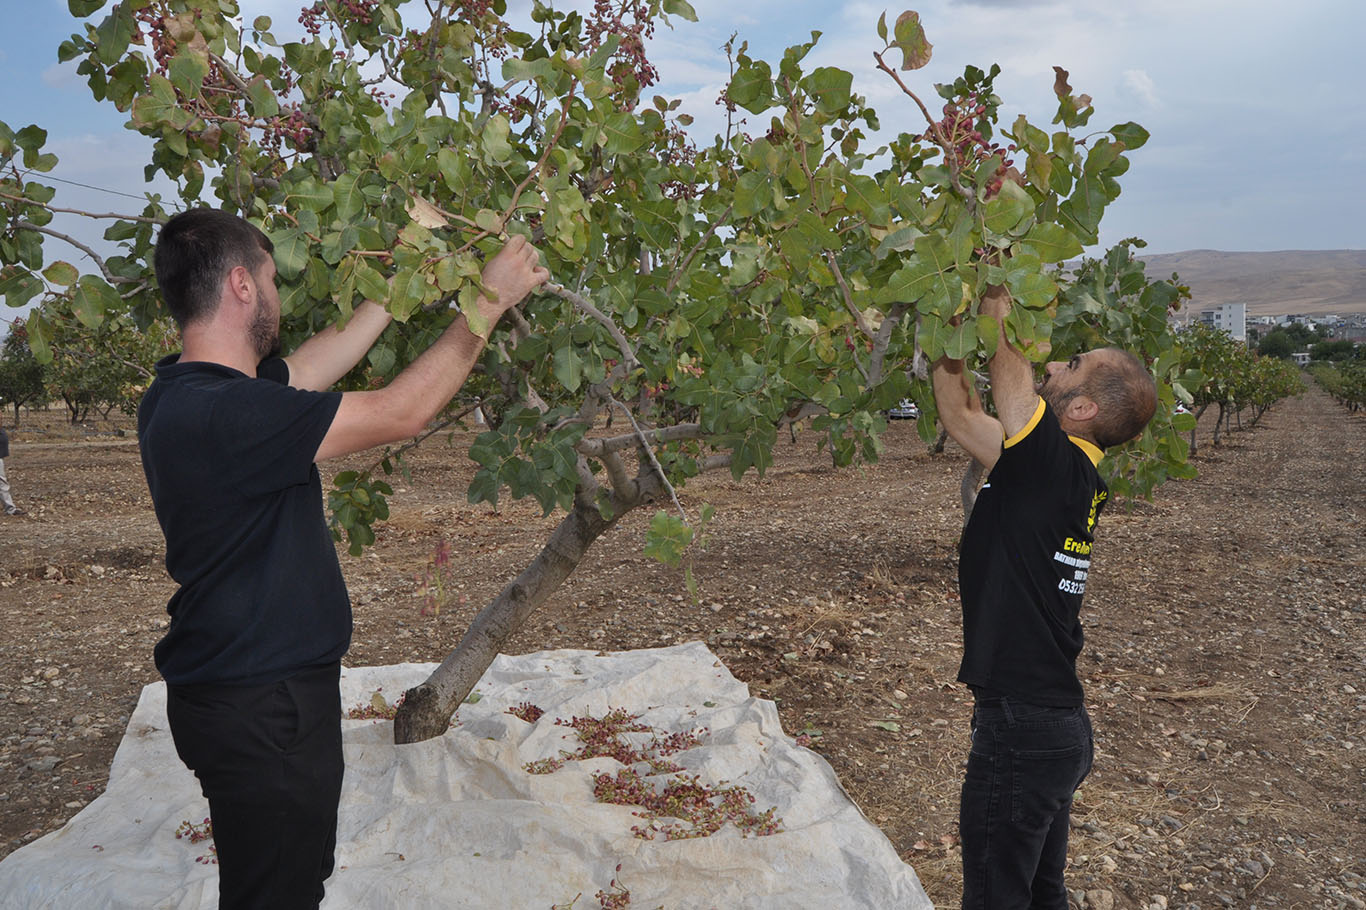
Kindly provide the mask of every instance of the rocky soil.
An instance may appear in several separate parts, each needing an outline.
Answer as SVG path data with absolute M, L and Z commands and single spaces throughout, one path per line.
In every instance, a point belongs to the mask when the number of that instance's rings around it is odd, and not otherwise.
M 1213 910 L 1221 908 L 1366 908 L 1366 478 L 1366 415 L 1351 415 L 1312 389 L 1214 448 L 1202 426 L 1198 479 L 1162 488 L 1154 502 L 1114 503 L 1102 519 L 1087 599 L 1088 645 L 1080 664 L 1097 733 L 1097 760 L 1074 814 L 1070 880 L 1078 907 Z M 810 433 L 780 446 L 776 465 L 763 480 L 706 477 L 684 490 L 684 505 L 717 507 L 709 544 L 693 565 L 702 587 L 695 601 L 680 574 L 639 555 L 646 515 L 633 515 L 597 545 L 581 568 L 512 643 L 517 652 L 563 647 L 632 648 L 703 639 L 755 693 L 778 701 L 785 727 L 828 758 L 852 796 L 916 869 L 938 907 L 958 905 L 957 794 L 967 747 L 968 697 L 954 682 L 960 646 L 955 576 L 962 453 L 929 456 L 909 424 L 897 422 L 880 464 L 836 472 Z M 134 442 L 113 423 L 73 432 L 54 411 L 26 415 L 13 435 L 9 474 L 25 516 L 0 523 L 0 857 L 58 827 L 102 791 L 109 763 L 141 686 L 157 680 L 150 653 L 164 626 L 169 584 Z M 411 458 L 375 547 L 360 558 L 342 556 L 357 614 L 351 665 L 438 660 L 453 646 L 472 615 L 541 545 L 554 521 L 523 502 L 471 507 L 463 495 L 472 473 L 458 432 L 451 447 L 434 441 Z M 358 457 L 323 467 L 326 474 L 364 464 Z M 444 541 L 453 555 L 448 568 L 436 565 Z

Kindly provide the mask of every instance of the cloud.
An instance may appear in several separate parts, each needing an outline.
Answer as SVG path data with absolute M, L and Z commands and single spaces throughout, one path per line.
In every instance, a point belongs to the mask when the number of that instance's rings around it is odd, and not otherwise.
M 1157 93 L 1155 83 L 1145 70 L 1138 69 L 1129 69 L 1122 72 L 1122 83 L 1125 91 L 1130 95 L 1137 98 L 1143 105 L 1151 109 L 1156 109 L 1162 107 L 1162 103 Z
M 44 69 L 41 75 L 42 83 L 55 89 L 66 89 L 80 84 L 80 78 L 74 60 L 63 63 L 56 63 Z

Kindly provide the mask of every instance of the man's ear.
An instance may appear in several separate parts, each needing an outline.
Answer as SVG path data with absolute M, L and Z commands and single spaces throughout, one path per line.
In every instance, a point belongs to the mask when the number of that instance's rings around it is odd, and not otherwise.
M 253 304 L 256 298 L 254 279 L 249 269 L 240 265 L 231 269 L 227 276 L 228 289 L 237 301 L 246 304 Z
M 1085 395 L 1077 395 L 1068 402 L 1066 409 L 1066 416 L 1071 420 L 1078 423 L 1090 421 L 1097 416 L 1099 409 L 1098 404 L 1092 399 Z

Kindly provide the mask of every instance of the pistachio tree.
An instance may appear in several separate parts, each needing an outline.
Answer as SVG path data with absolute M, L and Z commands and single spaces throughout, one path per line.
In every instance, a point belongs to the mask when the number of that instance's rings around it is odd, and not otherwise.
M 96 98 L 117 106 L 152 143 L 147 169 L 176 183 L 173 203 L 150 195 L 142 212 L 109 218 L 106 235 L 121 251 L 81 271 L 47 250 L 67 239 L 50 228 L 52 192 L 41 175 L 57 166 L 38 127 L 0 127 L 0 288 L 11 303 L 64 301 L 90 325 L 121 316 L 148 322 L 160 311 L 149 261 L 156 227 L 172 210 L 205 203 L 235 211 L 262 227 L 275 243 L 285 342 L 345 321 L 360 300 L 379 300 L 395 317 L 351 383 L 383 382 L 413 358 L 461 310 L 476 324 L 481 261 L 512 233 L 527 235 L 542 251 L 553 282 L 497 326 L 470 388 L 489 424 L 466 452 L 478 467 L 467 496 L 475 503 L 527 497 L 562 518 L 539 553 L 480 611 L 459 644 L 426 682 L 408 692 L 395 724 L 399 742 L 437 736 L 507 639 L 579 563 L 590 546 L 634 508 L 655 506 L 645 551 L 677 565 L 710 511 L 684 506 L 676 491 L 701 471 L 764 472 L 780 434 L 805 421 L 839 465 L 879 456 L 884 409 L 906 396 L 918 400 L 925 440 L 937 434 L 924 364 L 945 355 L 983 361 L 999 339 L 996 321 L 978 312 L 983 295 L 1004 288 L 1014 302 L 1005 333 L 1034 360 L 1071 346 L 1116 342 L 1142 350 L 1164 382 L 1176 375 L 1165 315 L 1180 287 L 1137 274 L 1125 249 L 1074 275 L 1062 266 L 1097 242 L 1100 221 L 1146 132 L 1131 122 L 1092 130 L 1093 103 L 1057 71 L 1053 128 L 1003 118 L 992 83 L 1000 70 L 971 68 L 948 86 L 913 84 L 931 49 L 915 12 L 879 21 L 866 65 L 898 84 L 923 112 L 924 124 L 887 140 L 848 70 L 806 64 L 819 34 L 768 62 L 733 40 L 724 132 L 701 141 L 677 102 L 652 93 L 658 77 L 644 50 L 656 28 L 682 28 L 695 17 L 686 0 L 602 0 L 588 13 L 558 11 L 534 0 L 527 31 L 510 23 L 503 0 L 320 0 L 302 10 L 303 38 L 285 41 L 235 0 L 68 0 L 80 27 L 58 54 L 78 64 Z M 394 454 L 338 477 L 330 497 L 334 526 L 356 552 L 373 540 L 372 523 L 385 517 Z M 1182 460 L 1160 421 L 1136 450 L 1140 470 L 1126 470 L 1133 491 L 1146 492 Z M 36 350 L 52 338 L 47 305 L 28 320 Z

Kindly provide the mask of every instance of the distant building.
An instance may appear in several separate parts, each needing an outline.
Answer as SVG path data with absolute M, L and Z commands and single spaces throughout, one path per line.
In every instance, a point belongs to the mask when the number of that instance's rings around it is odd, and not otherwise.
M 1291 355 L 1295 363 L 1300 366 L 1306 366 L 1310 361 L 1311 357 L 1310 353 L 1306 351 L 1307 352 L 1296 352 Z
M 1246 304 L 1242 303 L 1220 305 L 1212 309 L 1201 310 L 1199 320 L 1204 324 L 1225 332 L 1236 340 L 1245 341 L 1247 337 L 1246 326 L 1247 321 L 1246 312 Z

